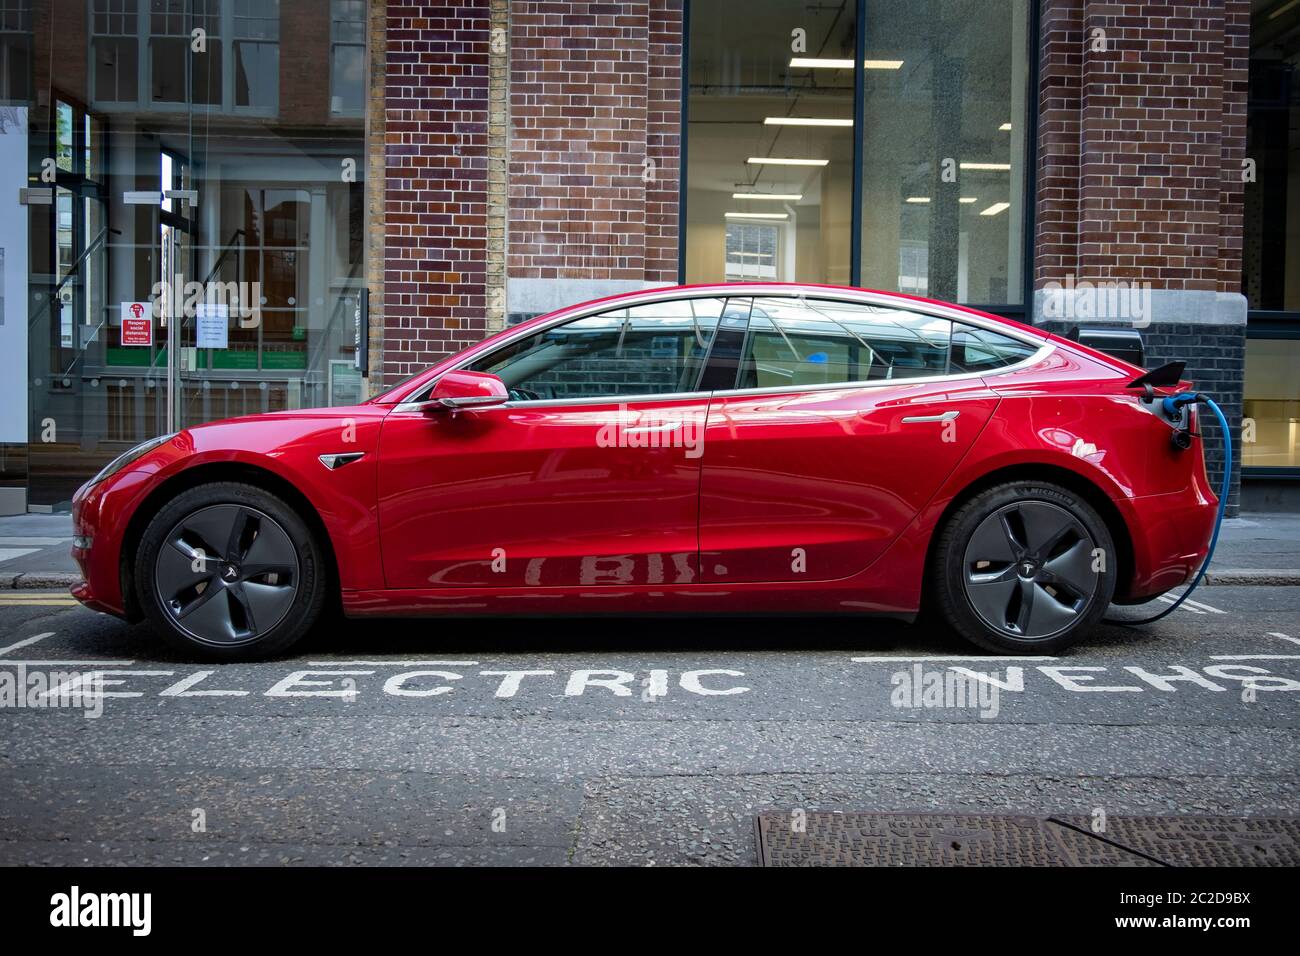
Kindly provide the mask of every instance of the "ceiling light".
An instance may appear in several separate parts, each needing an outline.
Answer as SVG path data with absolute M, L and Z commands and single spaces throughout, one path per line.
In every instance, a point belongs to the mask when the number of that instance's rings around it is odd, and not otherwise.
M 963 162 L 959 164 L 960 169 L 967 170 L 1004 171 L 1009 171 L 1011 167 L 1009 163 L 992 163 L 970 162 Z
M 1006 122 L 999 126 L 999 131 L 1009 131 L 1013 128 L 1010 122 Z
M 749 199 L 798 202 L 803 198 L 803 194 L 786 194 L 751 192 L 739 192 L 731 194 L 733 199 Z
M 818 58 L 808 57 L 793 57 L 790 62 L 790 68 L 818 68 L 841 69 L 852 69 L 855 62 L 851 59 Z
M 774 219 L 783 220 L 788 218 L 787 213 L 763 213 L 741 212 L 725 212 L 725 218 L 748 219 Z
M 915 197 L 907 197 L 905 200 L 906 203 L 919 204 L 927 204 L 931 202 L 930 197 L 913 196 Z
M 793 57 L 790 62 L 790 68 L 797 68 L 852 69 L 855 62 L 851 59 L 803 57 Z M 899 60 L 869 59 L 864 61 L 864 68 L 880 70 L 896 70 L 902 67 L 904 61 Z
M 1290 0 L 1292 1 L 1272 11 L 1267 14 L 1267 19 L 1272 20 L 1284 14 L 1294 7 L 1300 0 Z
M 977 197 L 959 197 L 959 203 L 964 204 L 972 204 L 977 202 Z
M 828 165 L 829 160 L 822 159 L 757 157 L 749 157 L 746 163 L 755 164 L 786 165 L 791 166 L 814 166 L 823 167 Z
M 999 202 L 991 205 L 980 212 L 980 216 L 995 216 L 1007 210 L 1011 205 L 1007 202 Z
M 818 127 L 850 127 L 854 124 L 852 119 L 802 117 L 784 116 L 786 117 L 766 117 L 763 124 L 768 125 L 809 126 Z

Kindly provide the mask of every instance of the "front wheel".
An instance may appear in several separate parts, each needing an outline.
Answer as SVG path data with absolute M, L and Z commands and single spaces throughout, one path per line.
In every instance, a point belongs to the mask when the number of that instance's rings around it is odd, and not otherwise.
M 233 482 L 213 482 L 187 490 L 165 505 L 152 519 L 141 538 L 134 571 L 141 606 L 155 631 L 185 652 L 212 660 L 253 660 L 282 652 L 302 637 L 318 617 L 326 597 L 327 577 L 321 546 L 301 515 L 279 498 L 256 486 Z
M 942 527 L 934 554 L 935 603 L 942 617 L 959 633 L 982 648 L 1005 653 L 1028 652 L 1046 654 L 1060 651 L 1084 637 L 1105 613 L 1116 586 L 1115 551 L 1109 529 L 1094 508 L 1072 491 L 1048 482 L 1013 482 L 986 489 L 961 506 Z

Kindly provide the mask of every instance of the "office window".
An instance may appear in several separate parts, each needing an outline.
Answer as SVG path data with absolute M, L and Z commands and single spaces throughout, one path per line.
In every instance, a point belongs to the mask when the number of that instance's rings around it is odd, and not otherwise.
M 366 87 L 364 74 L 365 56 L 365 0 L 331 0 L 331 50 L 330 73 L 331 113 L 345 115 L 359 115 L 364 108 L 363 93 Z
M 235 106 L 259 112 L 275 112 L 278 107 L 279 49 L 279 0 L 235 0 L 234 21 Z

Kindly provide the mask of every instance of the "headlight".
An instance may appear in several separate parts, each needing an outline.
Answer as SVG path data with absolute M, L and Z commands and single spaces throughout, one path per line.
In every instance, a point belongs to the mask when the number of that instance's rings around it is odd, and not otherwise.
M 152 450 L 172 439 L 178 433 L 170 433 L 146 441 L 133 447 L 112 460 L 91 479 L 87 486 L 92 486 L 107 479 Z

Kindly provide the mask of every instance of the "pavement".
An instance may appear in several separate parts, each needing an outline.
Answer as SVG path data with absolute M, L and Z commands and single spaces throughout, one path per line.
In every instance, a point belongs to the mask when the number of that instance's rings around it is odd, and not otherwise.
M 1264 586 L 1300 586 L 1300 513 L 1250 513 L 1224 521 L 1214 562 L 1206 578 L 1205 585 Z M 81 577 L 69 553 L 72 534 L 71 516 L 65 513 L 0 517 L 0 589 L 68 587 Z
M 1300 588 L 1220 586 L 1148 628 L 1100 627 L 1089 641 L 1058 657 L 990 658 L 924 627 L 860 619 L 534 620 L 326 622 L 284 659 L 254 664 L 195 665 L 167 650 L 149 631 L 79 607 L 61 592 L 22 590 L 0 598 L 0 865 L 285 864 L 756 865 L 755 814 L 844 811 L 1074 816 L 1096 821 L 1139 815 L 1297 816 L 1300 808 Z M 5 701 L 5 676 L 28 693 Z

